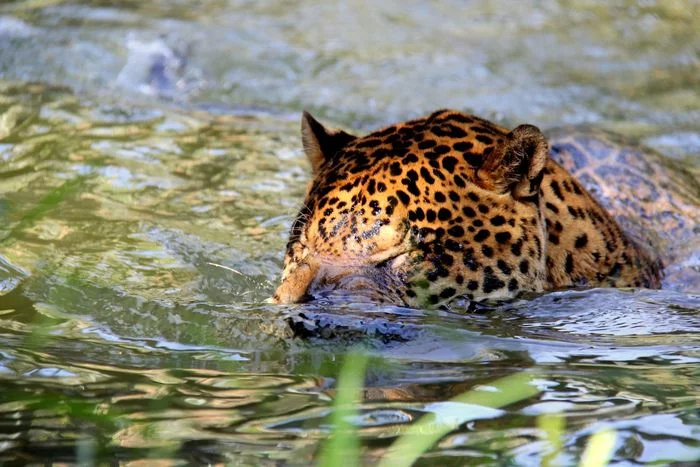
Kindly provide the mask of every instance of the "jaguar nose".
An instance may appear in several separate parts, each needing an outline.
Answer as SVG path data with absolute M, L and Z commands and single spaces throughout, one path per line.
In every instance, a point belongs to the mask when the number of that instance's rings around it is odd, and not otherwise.
M 296 269 L 289 274 L 281 283 L 274 294 L 269 301 L 276 304 L 290 304 L 303 302 L 309 300 L 309 289 L 319 270 L 319 265 L 318 261 L 309 260 L 298 265 Z

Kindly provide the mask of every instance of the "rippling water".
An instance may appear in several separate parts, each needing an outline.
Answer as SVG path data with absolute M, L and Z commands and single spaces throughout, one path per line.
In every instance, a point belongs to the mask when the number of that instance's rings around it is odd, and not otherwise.
M 309 464 L 328 435 L 335 380 L 346 349 L 360 345 L 372 358 L 357 424 L 367 463 L 380 456 L 405 427 L 423 414 L 460 410 L 447 399 L 516 371 L 538 371 L 538 395 L 461 425 L 424 457 L 423 463 L 538 465 L 549 451 L 535 422 L 541 413 L 562 412 L 568 423 L 560 465 L 577 460 L 589 435 L 607 425 L 619 431 L 614 460 L 620 464 L 689 462 L 700 458 L 700 295 L 666 291 L 600 290 L 556 292 L 495 307 L 432 312 L 334 301 L 289 308 L 265 305 L 278 277 L 287 232 L 309 177 L 298 143 L 298 112 L 303 106 L 358 131 L 444 106 L 470 109 L 508 123 L 525 121 L 545 126 L 584 122 L 614 129 L 677 158 L 697 174 L 700 149 L 698 2 L 620 2 L 615 8 L 602 1 L 478 2 L 249 2 L 243 1 L 131 2 L 41 0 L 5 2 L 0 7 L 0 465 L 80 460 L 260 464 Z

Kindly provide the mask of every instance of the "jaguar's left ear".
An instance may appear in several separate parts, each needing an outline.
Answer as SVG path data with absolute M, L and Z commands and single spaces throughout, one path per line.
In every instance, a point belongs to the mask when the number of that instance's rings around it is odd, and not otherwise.
M 312 116 L 308 112 L 304 111 L 302 116 L 301 127 L 302 142 L 305 153 L 312 166 L 313 173 L 316 174 L 324 160 L 331 158 L 341 149 L 357 137 L 340 130 L 326 128 Z
M 532 125 L 520 125 L 507 135 L 504 142 L 496 147 L 479 170 L 480 183 L 483 187 L 499 193 L 511 192 L 516 199 L 530 197 L 538 193 L 549 152 L 547 140 L 539 129 Z

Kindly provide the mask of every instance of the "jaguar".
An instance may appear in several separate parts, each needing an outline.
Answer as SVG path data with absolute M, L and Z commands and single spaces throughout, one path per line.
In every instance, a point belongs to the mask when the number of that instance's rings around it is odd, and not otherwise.
M 700 290 L 699 258 L 699 185 L 696 179 L 655 152 L 634 146 L 612 134 L 588 128 L 562 128 L 545 136 L 538 127 L 524 123 L 511 130 L 482 118 L 455 110 L 439 110 L 425 117 L 388 126 L 362 137 L 325 126 L 305 111 L 301 121 L 302 144 L 313 173 L 300 212 L 291 225 L 281 280 L 271 301 L 282 304 L 297 303 L 335 291 L 408 307 L 437 307 L 460 296 L 474 302 L 510 299 L 527 293 L 575 287 L 658 288 L 662 286 L 683 290 Z

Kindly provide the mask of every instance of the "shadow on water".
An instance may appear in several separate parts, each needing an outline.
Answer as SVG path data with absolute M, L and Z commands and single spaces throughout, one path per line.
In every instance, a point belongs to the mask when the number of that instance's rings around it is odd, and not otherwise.
M 605 425 L 619 432 L 614 461 L 622 464 L 690 462 L 700 457 L 700 296 L 663 290 L 577 290 L 556 292 L 489 307 L 452 306 L 449 310 L 412 310 L 336 299 L 283 308 L 264 304 L 276 282 L 288 229 L 309 178 L 298 144 L 297 112 L 303 104 L 360 129 L 408 117 L 442 106 L 469 108 L 502 121 L 530 121 L 546 126 L 584 122 L 615 129 L 668 153 L 696 174 L 698 143 L 694 11 L 680 2 L 626 2 L 612 9 L 594 1 L 472 2 L 469 7 L 453 2 L 385 2 L 371 15 L 365 2 L 265 3 L 207 0 L 194 8 L 180 2 L 8 1 L 0 5 L 0 465 L 83 461 L 168 463 L 309 464 L 330 432 L 335 385 L 343 354 L 358 347 L 371 358 L 359 413 L 354 419 L 366 461 L 378 458 L 419 416 L 467 410 L 448 399 L 519 371 L 537 370 L 539 394 L 459 425 L 418 462 L 435 464 L 540 465 L 549 451 L 535 420 L 543 413 L 562 413 L 568 422 L 559 464 L 573 464 L 588 436 Z

